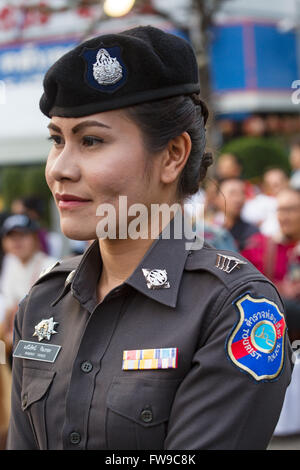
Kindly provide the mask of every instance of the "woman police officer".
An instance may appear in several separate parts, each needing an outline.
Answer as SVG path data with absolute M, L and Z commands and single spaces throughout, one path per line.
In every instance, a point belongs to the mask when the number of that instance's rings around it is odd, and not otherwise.
M 129 209 L 135 204 L 150 211 L 154 204 L 169 206 L 196 192 L 212 159 L 204 153 L 207 110 L 199 95 L 197 64 L 192 48 L 185 40 L 149 26 L 93 38 L 81 44 L 58 60 L 46 74 L 40 108 L 51 120 L 49 128 L 52 145 L 46 166 L 46 178 L 59 210 L 63 234 L 73 239 L 86 240 L 96 239 L 82 256 L 64 260 L 40 277 L 21 304 L 16 318 L 13 373 L 12 412 L 8 440 L 8 449 L 255 449 L 266 448 L 278 419 L 292 367 L 281 300 L 272 284 L 242 258 L 229 252 L 217 252 L 205 243 L 201 249 L 193 249 L 184 235 L 178 237 L 175 232 L 175 217 L 166 223 L 145 217 L 138 222 L 152 230 L 155 236 L 129 236 L 129 227 L 134 220 L 130 211 L 124 215 L 124 199 Z M 103 236 L 98 224 L 105 219 L 103 209 L 115 208 L 116 232 Z M 128 233 L 124 237 L 124 223 Z

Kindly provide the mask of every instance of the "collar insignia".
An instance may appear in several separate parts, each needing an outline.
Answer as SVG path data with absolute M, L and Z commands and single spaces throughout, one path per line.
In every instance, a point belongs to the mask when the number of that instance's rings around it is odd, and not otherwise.
M 41 341 L 46 338 L 47 340 L 51 340 L 51 335 L 56 333 L 58 332 L 54 329 L 57 324 L 58 326 L 58 322 L 54 322 L 54 321 L 53 317 L 52 317 L 48 319 L 44 319 L 40 322 L 34 327 L 35 331 L 34 330 L 33 336 L 37 336 L 39 341 Z
M 240 268 L 240 265 L 246 264 L 248 263 L 244 261 L 233 256 L 226 255 L 220 254 L 218 252 L 215 266 L 219 269 L 227 273 L 231 273 L 235 268 Z
M 75 274 L 76 270 L 72 270 L 67 277 L 65 281 L 65 287 L 72 282 L 73 279 Z
M 47 274 L 55 267 L 61 263 L 58 261 L 56 261 L 56 262 L 52 264 L 48 267 L 44 268 L 40 273 L 38 279 L 39 279 L 43 276 Z
M 168 281 L 167 275 L 167 271 L 164 269 L 151 269 L 153 270 L 146 269 L 142 269 L 143 274 L 147 282 L 147 285 L 148 289 L 170 288 L 170 285 Z

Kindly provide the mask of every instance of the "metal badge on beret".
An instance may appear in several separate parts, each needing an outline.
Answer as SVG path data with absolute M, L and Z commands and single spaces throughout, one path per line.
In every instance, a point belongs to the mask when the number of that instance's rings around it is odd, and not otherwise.
M 240 265 L 243 265 L 248 263 L 244 261 L 232 256 L 220 254 L 218 252 L 215 266 L 219 269 L 227 273 L 231 273 L 235 268 L 240 268 Z
M 143 274 L 147 282 L 147 286 L 150 290 L 151 289 L 170 288 L 170 285 L 168 281 L 167 275 L 167 271 L 164 269 L 155 269 L 151 270 L 147 269 L 142 269 Z
M 117 83 L 123 76 L 122 72 L 122 68 L 119 62 L 116 57 L 114 58 L 110 56 L 109 52 L 106 49 L 102 48 L 97 52 L 96 61 L 93 65 L 93 75 L 96 81 L 101 85 L 111 85 Z
M 54 321 L 53 317 L 52 317 L 48 319 L 44 319 L 40 322 L 34 327 L 35 331 L 34 330 L 33 336 L 37 336 L 39 341 L 41 341 L 46 338 L 47 340 L 51 340 L 51 335 L 57 333 L 54 328 L 59 323 Z
M 108 47 L 99 47 L 92 49 L 88 48 L 84 48 L 81 54 L 86 64 L 84 75 L 85 84 L 101 92 L 109 95 L 113 94 L 125 85 L 127 80 L 128 72 L 125 64 L 122 58 L 122 49 L 118 46 Z

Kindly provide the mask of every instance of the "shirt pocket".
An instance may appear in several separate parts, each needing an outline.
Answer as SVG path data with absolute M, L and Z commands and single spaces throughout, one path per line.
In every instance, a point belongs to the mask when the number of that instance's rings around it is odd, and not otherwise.
M 167 426 L 170 413 L 175 394 L 180 381 L 179 379 L 152 379 L 124 377 L 115 377 L 112 382 L 108 392 L 107 401 L 106 430 L 106 436 L 108 449 L 129 450 L 154 450 L 163 449 L 167 430 Z
M 46 403 L 48 394 L 55 375 L 55 371 L 24 368 L 23 371 L 23 376 L 21 396 L 21 403 L 22 409 L 28 416 L 37 445 L 41 449 L 47 449 L 47 439 L 46 416 Z

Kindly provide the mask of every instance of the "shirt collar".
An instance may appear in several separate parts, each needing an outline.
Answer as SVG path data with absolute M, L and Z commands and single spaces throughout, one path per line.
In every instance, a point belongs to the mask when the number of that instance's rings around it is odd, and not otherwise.
M 138 266 L 133 273 L 125 282 L 146 296 L 161 303 L 171 307 L 176 307 L 179 288 L 187 256 L 189 252 L 186 248 L 185 244 L 187 241 L 185 237 L 176 239 L 172 234 L 173 224 L 171 220 L 170 227 L 170 238 L 166 238 L 164 234 L 168 233 L 168 226 L 153 243 Z M 149 288 L 145 277 L 143 273 L 143 269 L 150 271 L 156 269 L 165 270 L 167 275 L 167 280 L 169 284 L 169 288 Z
M 184 268 L 189 251 L 185 244 L 192 241 L 186 239 L 184 235 L 179 238 L 175 238 L 173 230 L 174 222 L 173 218 L 170 223 L 154 241 L 137 267 L 131 276 L 123 282 L 148 297 L 165 305 L 172 307 L 176 307 L 179 288 Z M 88 249 L 85 253 L 76 271 L 72 281 L 72 291 L 74 296 L 84 305 L 91 310 L 91 305 L 95 305 L 96 299 L 97 285 L 102 269 L 102 260 L 97 239 Z M 167 279 L 170 287 L 149 288 L 143 270 L 143 268 L 150 271 L 156 269 L 166 271 Z M 182 233 L 184 226 L 182 222 Z

